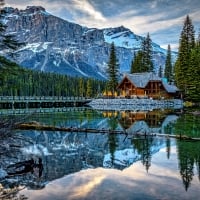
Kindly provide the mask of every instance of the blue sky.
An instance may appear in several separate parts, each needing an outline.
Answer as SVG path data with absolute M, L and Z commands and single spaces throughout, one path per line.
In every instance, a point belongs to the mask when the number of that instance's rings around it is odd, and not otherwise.
M 120 26 L 122 25 L 130 29 L 135 33 L 142 36 L 146 36 L 149 31 L 152 40 L 166 49 L 168 44 L 170 44 L 172 49 L 177 50 L 180 35 L 186 15 L 190 16 L 197 33 L 200 28 L 200 0 L 28 0 L 5 0 L 7 6 L 16 7 L 23 10 L 26 6 L 35 5 L 43 6 L 46 10 L 52 14 L 67 20 L 89 27 L 103 28 Z

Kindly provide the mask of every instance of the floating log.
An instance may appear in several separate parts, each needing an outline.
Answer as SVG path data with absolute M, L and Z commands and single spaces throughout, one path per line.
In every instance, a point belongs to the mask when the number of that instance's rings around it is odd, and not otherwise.
M 128 134 L 124 132 L 126 131 L 113 130 L 101 129 L 84 128 L 70 127 L 59 127 L 48 125 L 43 125 L 37 122 L 32 122 L 28 123 L 20 123 L 15 125 L 15 129 L 26 130 L 38 130 L 55 131 L 72 132 L 80 132 L 97 133 L 106 133 L 115 134 L 113 133 L 120 134 Z
M 27 123 L 22 123 L 16 124 L 14 128 L 16 129 L 25 130 L 39 130 L 54 131 L 73 132 L 82 132 L 89 133 L 114 134 L 119 134 L 130 135 L 140 137 L 150 137 L 148 136 L 154 137 L 158 136 L 159 137 L 165 137 L 174 138 L 182 140 L 191 141 L 200 141 L 200 138 L 193 138 L 185 135 L 179 134 L 178 135 L 166 134 L 155 133 L 151 134 L 145 133 L 137 133 L 139 132 L 133 133 L 127 133 L 127 132 L 123 130 L 119 130 L 101 129 L 86 128 L 68 127 L 60 127 L 48 125 L 43 125 L 37 122 L 31 122 Z

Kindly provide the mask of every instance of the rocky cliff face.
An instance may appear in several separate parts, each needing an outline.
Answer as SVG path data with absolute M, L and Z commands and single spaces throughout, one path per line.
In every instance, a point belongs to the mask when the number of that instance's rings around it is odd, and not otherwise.
M 139 50 L 143 38 L 134 34 L 128 29 L 124 27 L 120 27 L 107 29 L 99 29 L 83 27 L 77 24 L 74 24 L 54 16 L 46 12 L 44 8 L 32 6 L 25 9 L 26 10 L 21 10 L 10 8 L 5 8 L 7 11 L 5 22 L 7 26 L 7 32 L 15 34 L 20 42 L 21 41 L 26 42 L 26 46 L 18 50 L 19 55 L 17 59 L 18 63 L 25 67 L 36 70 L 66 74 L 73 76 L 77 76 L 92 77 L 100 79 L 106 79 L 106 73 L 107 63 L 109 56 L 110 42 L 115 42 L 116 47 L 116 51 L 120 66 L 120 72 L 130 71 L 130 64 L 133 57 L 134 51 Z M 160 66 L 164 66 L 166 51 L 154 43 L 153 46 L 154 53 L 153 57 L 156 68 Z

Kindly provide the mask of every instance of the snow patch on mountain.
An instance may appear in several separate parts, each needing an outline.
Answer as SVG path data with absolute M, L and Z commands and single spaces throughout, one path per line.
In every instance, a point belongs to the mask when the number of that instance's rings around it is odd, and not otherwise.
M 19 55 L 17 58 L 17 62 L 21 65 L 27 68 L 42 71 L 64 74 L 75 76 L 88 77 L 105 80 L 107 77 L 107 64 L 109 59 L 110 49 L 110 44 L 114 41 L 116 48 L 116 52 L 119 63 L 119 69 L 120 73 L 129 72 L 131 63 L 134 58 L 134 53 L 141 49 L 141 45 L 144 38 L 135 34 L 130 30 L 122 26 L 114 28 L 99 29 L 95 28 L 89 28 L 73 23 L 67 21 L 54 16 L 49 13 L 43 8 L 39 6 L 29 6 L 24 10 L 20 10 L 12 8 L 6 8 L 7 14 L 5 21 L 7 28 L 7 33 L 16 33 L 17 39 L 22 42 L 27 42 L 24 47 L 17 51 Z M 158 72 L 159 66 L 165 66 L 166 50 L 161 48 L 158 44 L 152 43 L 153 51 L 153 61 L 155 68 L 154 72 Z M 173 54 L 171 58 L 175 58 Z
M 32 145 L 25 147 L 21 148 L 22 153 L 26 154 L 27 155 L 40 155 L 38 156 L 47 155 L 51 155 L 51 152 L 50 154 L 47 148 L 40 144 L 39 145 L 35 144 L 33 145 Z
M 113 156 L 111 153 L 109 153 L 104 155 L 103 163 L 103 167 L 108 168 L 114 167 L 112 166 L 114 165 L 121 166 L 122 169 L 127 167 L 134 163 L 135 162 L 139 160 L 141 160 L 141 154 L 140 154 L 133 148 L 125 148 L 127 149 L 119 150 L 115 151 Z M 155 138 L 154 143 L 150 148 L 149 150 L 151 155 L 152 155 L 160 151 L 160 149 L 164 148 L 166 145 L 164 141 L 157 139 L 156 140 Z M 172 146 L 174 144 L 173 142 Z M 113 164 L 112 162 L 113 160 Z
M 139 155 L 136 151 L 135 152 L 133 148 L 129 149 L 127 149 L 115 151 L 114 156 L 114 164 L 124 166 L 122 167 L 127 167 L 131 165 L 133 163 L 141 159 L 141 155 Z M 104 157 L 103 163 L 103 167 L 110 168 L 112 167 L 112 156 L 110 153 L 108 155 L 107 153 Z
M 142 40 L 141 39 L 142 37 L 137 36 L 128 29 L 127 29 L 123 27 L 120 27 L 116 28 L 109 28 L 104 30 L 104 36 L 105 42 L 109 43 L 110 45 L 113 41 L 115 45 L 115 46 L 120 47 L 131 49 L 140 49 Z
M 105 42 L 109 43 L 110 45 L 113 41 L 115 45 L 115 46 L 124 48 L 137 50 L 141 49 L 142 42 L 144 39 L 144 37 L 138 36 L 136 35 L 128 29 L 122 26 L 121 27 L 104 29 L 104 36 Z M 152 48 L 154 52 L 158 52 L 165 55 L 167 51 L 159 46 L 158 44 L 152 42 Z
M 18 52 L 20 51 L 29 50 L 35 53 L 39 53 L 47 49 L 50 43 L 51 44 L 53 43 L 51 42 L 43 42 L 45 43 L 41 42 L 37 42 L 39 43 L 29 43 L 23 47 L 18 50 Z

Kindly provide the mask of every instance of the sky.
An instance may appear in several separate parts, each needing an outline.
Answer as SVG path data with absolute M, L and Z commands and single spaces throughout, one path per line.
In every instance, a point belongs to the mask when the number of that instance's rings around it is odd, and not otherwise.
M 200 0 L 27 0 L 5 0 L 6 6 L 11 6 L 15 8 L 24 9 L 28 6 L 34 5 L 37 6 L 41 6 L 45 8 L 47 12 L 64 19 L 90 28 L 105 28 L 123 26 L 129 29 L 136 34 L 145 37 L 149 32 L 152 41 L 160 45 L 161 47 L 166 48 L 169 43 L 172 50 L 177 50 L 181 31 L 182 30 L 184 21 L 188 14 L 192 20 L 196 33 L 198 33 L 200 29 Z

